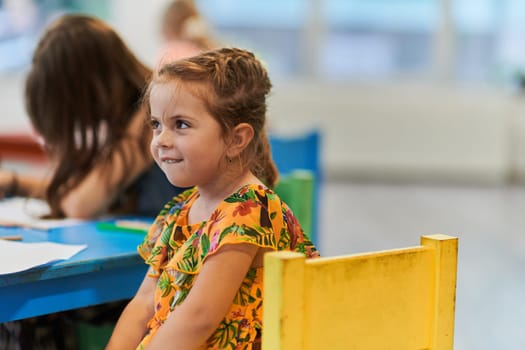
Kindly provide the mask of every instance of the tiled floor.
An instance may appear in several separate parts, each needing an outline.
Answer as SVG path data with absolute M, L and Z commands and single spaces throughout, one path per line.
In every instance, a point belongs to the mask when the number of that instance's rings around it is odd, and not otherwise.
M 418 244 L 420 235 L 438 233 L 459 236 L 458 272 L 455 341 L 455 350 L 525 350 L 525 187 L 474 187 L 340 183 L 324 183 L 321 193 L 320 223 L 322 227 L 319 240 L 322 255 L 334 255 L 407 246 Z

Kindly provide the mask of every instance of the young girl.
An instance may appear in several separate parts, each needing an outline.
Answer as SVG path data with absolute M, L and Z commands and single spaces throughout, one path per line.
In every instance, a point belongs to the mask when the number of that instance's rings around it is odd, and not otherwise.
M 0 194 L 46 198 L 51 208 L 51 217 L 93 218 L 106 213 L 116 213 L 155 216 L 162 205 L 181 191 L 170 184 L 153 160 L 148 150 L 151 135 L 144 123 L 145 110 L 141 107 L 139 102 L 142 91 L 151 75 L 151 70 L 138 60 L 115 31 L 102 20 L 82 15 L 63 15 L 47 27 L 35 49 L 25 88 L 26 108 L 32 124 L 49 156 L 53 168 L 48 179 L 0 171 Z
M 233 48 L 225 48 L 208 52 L 163 66 L 146 91 L 145 101 L 149 102 L 153 134 L 151 153 L 172 184 L 179 186 L 195 186 L 168 203 L 160 213 L 138 250 L 150 268 L 136 295 L 123 312 L 106 349 L 165 349 L 167 343 L 171 349 L 259 349 L 262 329 L 263 253 L 274 250 L 290 250 L 304 253 L 309 257 L 318 256 L 317 250 L 304 234 L 292 212 L 270 188 L 275 185 L 277 174 L 272 160 L 265 130 L 266 96 L 272 87 L 266 71 L 251 52 Z

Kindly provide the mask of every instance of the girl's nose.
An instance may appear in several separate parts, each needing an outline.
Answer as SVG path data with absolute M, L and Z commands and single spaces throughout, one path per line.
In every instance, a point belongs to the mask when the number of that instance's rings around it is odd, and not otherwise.
M 170 133 L 169 130 L 164 129 L 154 137 L 154 141 L 158 148 L 159 147 L 166 148 L 171 146 L 172 144 L 172 138 Z

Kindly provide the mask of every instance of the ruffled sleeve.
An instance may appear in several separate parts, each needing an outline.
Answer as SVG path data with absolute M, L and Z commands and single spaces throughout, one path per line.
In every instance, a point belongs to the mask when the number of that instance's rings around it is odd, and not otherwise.
M 194 232 L 174 254 L 166 266 L 167 270 L 173 270 L 190 274 L 197 274 L 206 258 L 217 252 L 223 246 L 227 244 L 252 244 L 264 248 L 277 250 L 282 235 L 288 235 L 281 201 L 273 191 L 262 186 L 252 185 L 242 189 L 228 198 L 218 206 L 208 221 L 204 223 Z
M 159 213 L 156 218 L 145 237 L 143 241 L 138 247 L 138 253 L 152 268 L 153 272 L 152 276 L 157 277 L 160 273 L 161 265 L 167 258 L 169 240 L 172 232 L 174 224 L 186 200 L 195 192 L 194 187 L 180 194 L 167 203 Z

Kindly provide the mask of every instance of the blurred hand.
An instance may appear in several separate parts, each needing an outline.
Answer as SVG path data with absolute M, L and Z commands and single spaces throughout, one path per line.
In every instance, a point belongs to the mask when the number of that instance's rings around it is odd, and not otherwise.
M 0 198 L 3 198 L 7 196 L 12 189 L 14 178 L 14 172 L 10 171 L 2 170 L 0 168 Z

